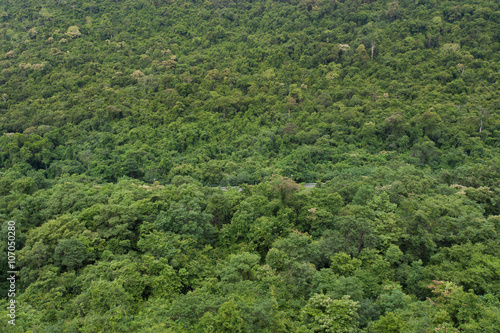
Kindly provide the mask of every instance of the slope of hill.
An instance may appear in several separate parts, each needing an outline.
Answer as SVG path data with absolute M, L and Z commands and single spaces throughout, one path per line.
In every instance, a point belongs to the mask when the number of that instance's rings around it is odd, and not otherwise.
M 500 131 L 500 4 L 489 0 L 445 1 L 430 0 L 228 1 L 72 1 L 64 0 L 22 1 L 0 0 L 0 217 L 2 232 L 1 281 L 6 281 L 7 221 L 16 220 L 18 279 L 17 331 L 45 332 L 357 332 L 422 332 L 433 330 L 456 332 L 494 332 L 499 325 Z M 241 186 L 242 191 L 219 191 L 212 186 Z M 321 185 L 307 190 L 297 184 L 314 181 Z M 7 295 L 8 283 L 0 282 L 1 296 Z

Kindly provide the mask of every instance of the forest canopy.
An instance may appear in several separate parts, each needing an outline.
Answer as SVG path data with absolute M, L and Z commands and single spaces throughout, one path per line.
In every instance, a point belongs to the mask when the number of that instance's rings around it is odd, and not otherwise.
M 7 319 L 7 221 L 16 221 L 17 307 L 15 332 L 496 332 L 500 324 L 500 82 L 500 5 L 494 0 L 439 1 L 435 0 L 284 0 L 128 1 L 0 0 L 0 247 L 0 316 Z

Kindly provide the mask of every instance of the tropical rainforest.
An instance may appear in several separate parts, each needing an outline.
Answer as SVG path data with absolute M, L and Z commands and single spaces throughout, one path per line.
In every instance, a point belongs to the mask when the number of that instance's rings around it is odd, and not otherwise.
M 489 0 L 0 0 L 0 315 L 2 332 L 270 332 L 454 332 L 500 332 L 500 2 Z M 16 223 L 16 325 L 8 325 L 8 241 L 9 220 Z

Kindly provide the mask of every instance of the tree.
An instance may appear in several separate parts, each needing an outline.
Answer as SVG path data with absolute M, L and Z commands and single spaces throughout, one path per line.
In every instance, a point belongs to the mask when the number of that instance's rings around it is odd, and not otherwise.
M 272 187 L 272 191 L 277 194 L 283 204 L 289 203 L 293 196 L 295 192 L 299 190 L 302 187 L 290 178 L 277 175 L 274 175 L 271 180 Z
M 301 311 L 301 317 L 309 329 L 313 332 L 344 333 L 357 332 L 357 323 L 359 303 L 351 300 L 349 296 L 345 296 L 340 299 L 334 299 L 322 294 L 314 294 L 309 300 L 306 306 Z
M 254 271 L 260 260 L 260 255 L 244 252 L 243 253 L 230 256 L 229 261 L 223 269 L 220 274 L 223 281 L 231 282 L 235 282 L 254 279 Z
M 434 280 L 429 286 L 434 296 L 427 299 L 434 307 L 435 312 L 445 311 L 450 319 L 450 326 L 454 326 L 462 331 L 469 332 L 494 332 L 496 329 L 496 324 L 500 322 L 500 314 L 492 307 L 500 305 L 497 299 L 490 303 L 480 298 L 471 291 L 465 292 L 462 287 L 452 283 L 454 282 Z M 489 299 L 494 300 L 490 296 Z
M 340 240 L 345 252 L 352 255 L 357 256 L 363 248 L 376 246 L 379 240 L 377 236 L 374 232 L 374 224 L 372 220 L 364 217 L 358 217 L 350 215 L 348 216 L 343 216 L 337 219 L 335 223 L 336 228 L 340 234 Z
M 433 256 L 430 263 L 424 270 L 425 275 L 430 279 L 446 280 L 458 283 L 468 289 L 473 289 L 477 294 L 496 293 L 500 290 L 500 272 L 498 268 L 500 261 L 497 257 L 487 253 L 487 248 L 481 243 L 474 244 L 470 243 L 449 246 L 441 248 L 438 253 Z
M 296 125 L 292 123 L 287 123 L 283 129 L 282 141 L 283 139 L 283 142 L 285 138 L 285 134 L 292 135 L 294 135 L 296 132 Z
M 393 21 L 395 20 L 399 10 L 399 5 L 398 1 L 395 1 L 388 4 L 388 9 L 387 14 Z
M 79 240 L 75 238 L 70 239 L 64 239 L 60 240 L 58 246 L 55 248 L 54 257 L 55 262 L 61 267 L 70 270 L 76 269 L 80 267 L 86 258 L 86 248 L 84 244 Z
M 365 65 L 366 65 L 369 59 L 368 54 L 367 54 L 365 46 L 362 44 L 361 44 L 357 47 L 356 51 L 359 58 L 361 62 Z
M 122 281 L 118 279 L 113 281 L 106 281 L 100 279 L 91 283 L 88 289 L 81 294 L 74 300 L 74 304 L 78 310 L 80 316 L 84 316 L 90 313 L 109 313 L 117 309 L 121 309 L 123 314 L 126 314 L 130 309 L 132 299 L 131 295 L 126 292 L 122 285 Z
M 361 260 L 357 259 L 358 258 L 353 258 L 344 252 L 339 252 L 334 255 L 331 260 L 330 270 L 340 276 L 350 276 L 354 274 L 354 273 L 362 264 Z
M 42 265 L 50 264 L 49 258 L 50 258 L 49 248 L 42 241 L 38 241 L 31 247 L 26 247 L 19 253 L 20 255 L 19 259 L 22 266 L 27 266 L 35 269 L 39 269 Z
M 388 313 L 380 317 L 378 321 L 376 321 L 371 327 L 371 331 L 379 333 L 399 333 L 406 332 L 410 327 L 409 323 L 404 319 L 402 315 L 398 314 L 398 315 L 393 312 L 388 312 Z
M 233 298 L 228 301 L 223 303 L 218 310 L 216 315 L 212 316 L 209 311 L 199 322 L 204 326 L 204 332 L 209 333 L 236 333 L 243 332 L 243 320 L 241 311 L 238 305 Z
M 203 211 L 198 200 L 195 199 L 185 203 L 181 202 L 176 202 L 172 203 L 167 211 L 162 211 L 159 213 L 155 223 L 158 230 L 169 231 L 180 234 L 188 234 L 200 238 L 204 238 L 208 240 L 213 232 L 213 227 L 211 223 L 213 216 L 207 212 Z
M 81 34 L 78 26 L 70 26 L 67 31 L 66 35 L 72 38 L 76 38 L 81 36 Z

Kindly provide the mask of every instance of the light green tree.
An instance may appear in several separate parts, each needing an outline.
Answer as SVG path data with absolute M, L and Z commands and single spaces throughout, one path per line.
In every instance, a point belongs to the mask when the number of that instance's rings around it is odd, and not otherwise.
M 340 299 L 334 299 L 322 294 L 314 294 L 309 300 L 307 304 L 301 311 L 301 318 L 312 332 L 339 333 L 351 333 L 358 332 L 357 323 L 359 303 L 352 301 L 348 295 L 345 296 Z

